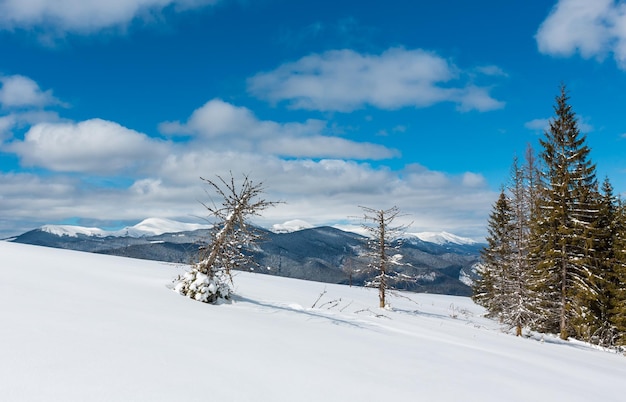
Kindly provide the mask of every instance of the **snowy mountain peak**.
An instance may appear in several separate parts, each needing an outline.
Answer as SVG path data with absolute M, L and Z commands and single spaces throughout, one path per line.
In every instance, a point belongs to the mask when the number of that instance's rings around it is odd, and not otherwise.
M 42 231 L 59 236 L 77 237 L 79 235 L 94 237 L 140 237 L 160 235 L 166 233 L 175 233 L 210 228 L 210 225 L 189 223 L 185 223 L 163 218 L 148 218 L 133 226 L 128 226 L 119 230 L 111 231 L 93 227 L 86 227 L 70 225 L 45 225 L 40 228 Z
M 58 236 L 76 237 L 80 234 L 81 235 L 96 237 L 107 237 L 106 231 L 98 228 L 93 227 L 93 228 L 79 226 L 67 225 L 44 225 L 39 229 L 45 232 Z
M 423 241 L 437 244 L 442 245 L 448 244 L 467 245 L 473 245 L 478 243 L 472 239 L 461 237 L 444 231 L 442 232 L 423 232 L 407 234 L 410 236 L 414 236 Z
M 175 233 L 187 231 L 192 231 L 202 229 L 207 229 L 212 226 L 205 224 L 185 223 L 168 219 L 160 218 L 149 218 L 127 229 L 137 231 L 137 233 L 143 233 L 143 235 L 158 235 L 166 233 Z
M 301 230 L 313 228 L 313 225 L 305 221 L 296 219 L 297 220 L 293 220 L 287 221 L 281 224 L 274 224 L 272 227 L 272 231 L 276 233 L 289 233 Z

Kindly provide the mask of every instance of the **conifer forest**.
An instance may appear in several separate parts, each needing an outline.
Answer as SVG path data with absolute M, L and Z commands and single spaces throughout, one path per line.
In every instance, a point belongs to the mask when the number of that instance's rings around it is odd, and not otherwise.
M 576 115 L 569 103 L 569 95 L 565 86 L 561 86 L 554 105 L 554 115 L 541 140 L 538 154 L 529 146 L 522 161 L 514 157 L 508 182 L 503 185 L 499 198 L 493 206 L 488 222 L 487 245 L 483 251 L 479 272 L 481 276 L 474 284 L 474 301 L 486 308 L 491 316 L 521 335 L 524 328 L 558 335 L 562 340 L 573 338 L 607 347 L 626 346 L 626 204 L 614 194 L 609 177 L 598 179 L 585 134 L 580 133 Z

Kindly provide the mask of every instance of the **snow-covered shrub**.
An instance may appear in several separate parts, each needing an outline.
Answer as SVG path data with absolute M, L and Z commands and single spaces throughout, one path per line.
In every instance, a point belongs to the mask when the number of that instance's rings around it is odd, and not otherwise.
M 191 271 L 179 276 L 174 282 L 174 291 L 193 299 L 207 303 L 216 303 L 220 300 L 229 300 L 232 292 L 229 283 L 229 279 L 223 270 L 216 270 L 211 277 L 199 271 L 197 267 L 193 267 Z

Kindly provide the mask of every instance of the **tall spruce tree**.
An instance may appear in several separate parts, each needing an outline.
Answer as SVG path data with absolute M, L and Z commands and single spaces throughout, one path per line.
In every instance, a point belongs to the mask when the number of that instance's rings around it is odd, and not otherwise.
M 482 263 L 479 272 L 482 276 L 474 284 L 474 300 L 488 309 L 490 316 L 497 317 L 502 323 L 514 328 L 517 336 L 521 336 L 523 328 L 532 324 L 535 320 L 535 308 L 536 298 L 532 290 L 528 285 L 531 273 L 528 259 L 529 249 L 529 222 L 531 214 L 532 195 L 534 188 L 531 184 L 536 174 L 529 175 L 529 171 L 534 173 L 533 160 L 527 155 L 527 166 L 520 166 L 517 157 L 514 158 L 511 173 L 511 181 L 506 190 L 502 191 L 489 220 L 489 229 L 488 246 L 482 251 Z
M 620 280 L 618 275 L 620 260 L 617 256 L 615 243 L 617 239 L 620 229 L 617 200 L 613 193 L 613 188 L 608 178 L 605 178 L 602 187 L 602 193 L 599 199 L 598 216 L 595 225 L 595 236 L 593 242 L 595 261 L 598 267 L 597 274 L 593 278 L 598 292 L 589 300 L 589 306 L 593 313 L 585 317 L 583 327 L 587 332 L 586 340 L 605 346 L 613 346 L 618 337 L 618 332 L 612 310 L 619 297 Z
M 613 243 L 613 252 L 615 260 L 613 267 L 613 275 L 612 282 L 614 286 L 611 293 L 609 319 L 616 333 L 615 343 L 622 346 L 626 346 L 626 206 L 623 202 L 619 201 L 616 210 Z
M 510 195 L 510 203 L 512 214 L 511 252 L 512 250 L 511 264 L 506 282 L 504 302 L 505 302 L 505 309 L 502 314 L 504 322 L 516 328 L 516 335 L 521 336 L 522 328 L 535 322 L 535 312 L 536 296 L 530 286 L 531 273 L 529 261 L 530 232 L 529 225 L 532 210 L 533 194 L 535 187 L 533 183 L 535 174 L 532 156 L 527 153 L 527 166 L 520 166 L 517 157 L 514 158 L 511 173 L 511 182 L 508 187 Z
M 505 309 L 506 283 L 512 263 L 513 252 L 511 248 L 512 242 L 511 238 L 514 228 L 512 224 L 513 214 L 506 193 L 502 190 L 498 199 L 494 205 L 488 221 L 488 228 L 487 245 L 481 252 L 481 262 L 478 272 L 480 276 L 473 284 L 473 300 L 478 304 L 486 308 L 490 317 L 498 318 L 502 322 L 502 315 Z
M 558 332 L 562 339 L 568 339 L 570 334 L 580 334 L 580 328 L 576 327 L 592 313 L 588 303 L 597 295 L 597 287 L 594 280 L 597 276 L 598 265 L 594 258 L 595 223 L 598 217 L 597 190 L 594 165 L 589 158 L 590 149 L 586 144 L 586 138 L 579 131 L 575 114 L 568 103 L 569 99 L 565 86 L 561 86 L 560 94 L 556 97 L 555 116 L 540 143 L 543 148 L 541 156 L 545 166 L 542 189 L 531 230 L 533 248 L 531 258 L 536 265 L 534 279 L 535 289 L 544 297 L 538 311 L 544 319 L 540 329 L 550 332 Z

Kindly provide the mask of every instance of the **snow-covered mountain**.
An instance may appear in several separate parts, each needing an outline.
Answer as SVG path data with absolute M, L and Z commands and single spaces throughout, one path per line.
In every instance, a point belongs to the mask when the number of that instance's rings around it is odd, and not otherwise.
M 450 244 L 463 245 L 475 245 L 479 243 L 472 239 L 458 236 L 444 231 L 440 232 L 429 232 L 407 233 L 407 238 L 414 237 L 426 242 L 428 242 L 440 245 Z
M 4 402 L 47 401 L 136 401 L 241 401 L 274 402 L 311 401 L 340 402 L 350 401 L 417 400 L 442 402 L 623 401 L 626 359 L 618 354 L 599 350 L 577 341 L 562 341 L 553 336 L 525 332 L 525 338 L 515 338 L 496 322 L 482 317 L 485 311 L 466 297 L 426 294 L 401 293 L 401 297 L 390 297 L 390 309 L 379 309 L 377 290 L 239 272 L 234 279 L 237 294 L 231 304 L 208 305 L 183 297 L 169 289 L 173 279 L 187 268 L 178 265 L 70 251 L 0 241 L 0 335 L 0 399 Z
M 59 236 L 77 237 L 78 235 L 98 237 L 132 237 L 136 238 L 159 235 L 167 233 L 173 233 L 188 232 L 198 230 L 211 228 L 209 224 L 186 223 L 164 218 L 148 218 L 137 224 L 132 226 L 128 226 L 118 230 L 106 230 L 95 227 L 87 227 L 71 225 L 44 225 L 40 229 L 45 232 Z M 459 236 L 443 231 L 441 232 L 430 232 L 406 233 L 407 239 L 416 238 L 423 241 L 440 245 L 450 244 L 463 245 L 472 245 L 479 244 L 475 240 Z M 306 221 L 296 219 L 272 226 L 272 232 L 277 233 L 290 233 L 306 229 L 310 229 L 315 227 Z
M 248 252 L 252 253 L 259 264 L 257 271 L 266 274 L 331 283 L 349 283 L 360 285 L 369 280 L 368 260 L 363 256 L 364 237 L 359 234 L 330 227 L 312 227 L 304 221 L 289 221 L 271 231 L 262 231 L 265 240 Z M 177 263 L 188 263 L 197 259 L 198 247 L 207 242 L 209 225 L 188 224 L 171 220 L 151 218 L 130 227 L 114 231 L 67 225 L 48 225 L 13 238 L 13 242 Z M 403 243 L 399 252 L 403 257 L 397 269 L 419 279 L 414 282 L 408 282 L 398 285 L 405 289 L 427 292 L 463 295 L 472 294 L 468 279 L 477 277 L 473 267 L 478 261 L 481 245 L 448 234 L 447 239 L 457 240 L 441 244 L 425 241 L 416 236 Z
M 177 233 L 210 228 L 211 225 L 191 223 L 185 223 L 168 219 L 158 218 L 148 218 L 133 226 L 129 226 L 115 231 L 111 231 L 93 227 L 86 227 L 70 225 L 45 225 L 41 227 L 42 231 L 59 236 L 77 237 L 79 235 L 95 237 L 131 237 L 135 238 L 159 235 L 166 233 Z
M 292 220 L 285 222 L 281 224 L 274 224 L 272 227 L 272 231 L 276 233 L 288 233 L 297 231 L 305 229 L 313 228 L 313 225 L 305 221 L 295 219 L 297 220 Z

